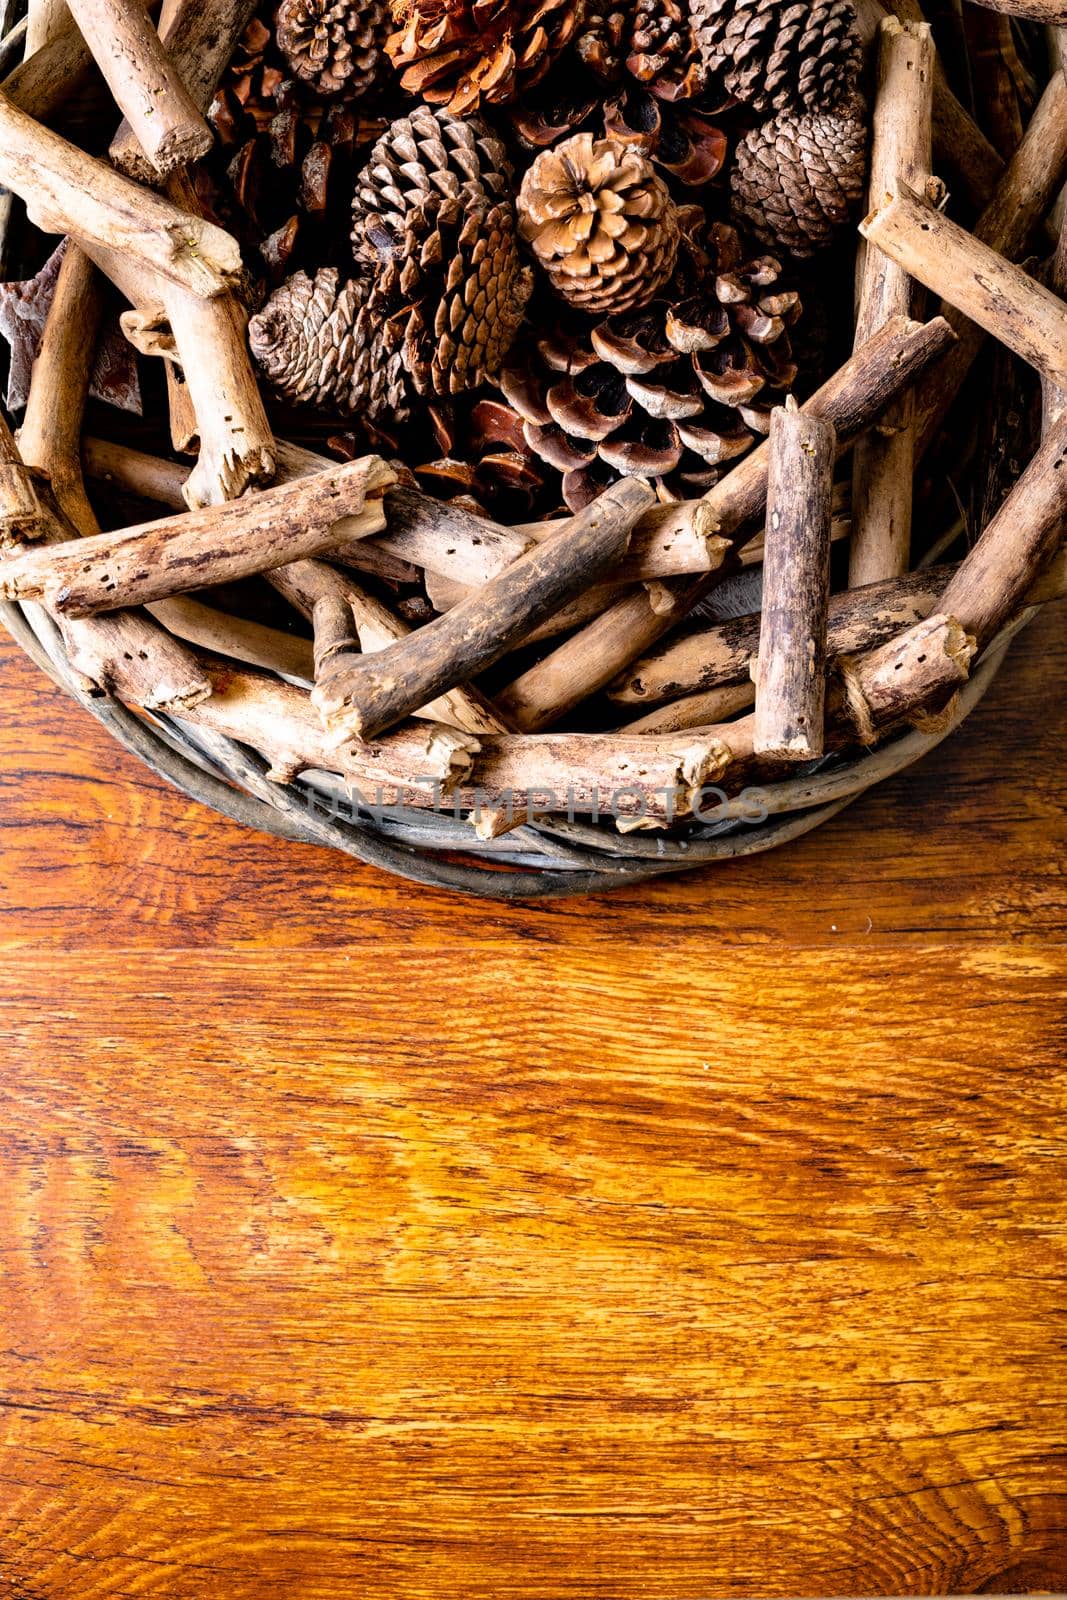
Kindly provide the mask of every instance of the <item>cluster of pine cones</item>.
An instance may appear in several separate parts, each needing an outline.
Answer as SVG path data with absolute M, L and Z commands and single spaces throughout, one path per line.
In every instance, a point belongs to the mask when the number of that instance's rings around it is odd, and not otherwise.
M 284 0 L 272 0 L 249 27 L 212 109 L 219 150 L 200 176 L 202 198 L 240 235 L 260 300 L 248 337 L 268 387 L 313 415 L 387 445 L 440 491 L 549 514 L 563 503 L 574 511 L 624 474 L 648 476 L 665 500 L 702 492 L 760 436 L 797 374 L 790 337 L 802 315 L 797 283 L 803 263 L 832 244 L 863 192 L 868 131 L 859 85 L 860 45 L 850 0 Z

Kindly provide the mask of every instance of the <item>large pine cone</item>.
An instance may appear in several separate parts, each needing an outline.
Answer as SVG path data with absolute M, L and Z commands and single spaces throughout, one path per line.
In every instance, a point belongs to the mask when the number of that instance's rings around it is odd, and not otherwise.
M 380 325 L 365 303 L 364 285 L 356 281 L 341 282 L 336 269 L 322 269 L 311 279 L 302 271 L 287 280 L 249 324 L 249 342 L 254 357 L 273 386 L 295 402 L 362 416 L 369 422 L 406 416 L 404 375 L 400 354 L 386 352 Z
M 593 313 L 626 311 L 649 303 L 663 287 L 675 268 L 679 239 L 677 212 L 666 186 L 649 161 L 636 150 L 584 132 L 539 155 L 524 177 L 518 199 L 519 227 L 558 293 L 572 305 Z
M 424 106 L 394 123 L 377 143 L 355 186 L 352 239 L 355 258 L 368 283 L 368 306 L 383 320 L 388 349 L 400 351 L 412 385 L 419 394 L 454 394 L 475 386 L 497 371 L 513 340 L 532 287 L 532 273 L 520 263 L 512 201 L 513 180 L 503 147 L 476 118 L 458 119 Z
M 355 95 L 366 91 L 380 74 L 382 51 L 391 26 L 386 0 L 282 0 L 276 15 L 276 40 L 292 71 L 322 96 Z
M 684 260 L 670 295 L 640 311 L 614 316 L 585 333 L 546 336 L 520 361 L 509 362 L 499 381 L 506 398 L 524 420 L 524 441 L 539 457 L 562 474 L 562 495 L 571 510 L 576 512 L 619 477 L 637 475 L 654 479 L 663 498 L 687 497 L 710 488 L 728 466 L 768 432 L 771 408 L 780 402 L 795 378 L 788 331 L 800 313 L 799 296 L 781 286 L 779 263 L 768 256 L 749 260 L 737 232 L 724 225 L 705 226 L 696 207 L 683 212 Z
M 480 103 L 509 103 L 538 82 L 572 39 L 581 21 L 583 0 L 392 0 L 393 16 L 397 29 L 385 46 L 402 75 L 402 87 L 430 103 L 443 105 L 456 115 L 477 109 Z
M 783 114 L 750 131 L 739 145 L 731 180 L 734 217 L 766 245 L 805 259 L 830 244 L 864 194 L 868 133 L 864 107 L 855 101 L 842 111 L 797 117 Z
M 861 66 L 861 49 L 853 0 L 691 0 L 691 13 L 709 80 L 720 82 L 727 93 L 758 113 L 826 111 L 850 96 Z

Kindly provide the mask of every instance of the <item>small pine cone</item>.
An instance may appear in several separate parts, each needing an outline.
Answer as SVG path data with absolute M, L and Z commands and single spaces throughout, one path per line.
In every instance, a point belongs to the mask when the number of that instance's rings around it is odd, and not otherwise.
M 541 80 L 575 36 L 583 16 L 583 0 L 499 0 L 488 6 L 480 0 L 391 0 L 395 28 L 385 47 L 402 76 L 402 87 L 431 104 L 442 105 L 457 116 L 477 109 L 481 103 L 500 104 L 512 102 Z
M 583 132 L 540 154 L 524 177 L 518 199 L 519 227 L 558 293 L 571 304 L 592 313 L 611 313 L 637 308 L 654 299 L 673 273 L 680 241 L 677 212 L 666 186 L 649 161 L 634 149 Z
M 691 13 L 708 78 L 719 81 L 727 93 L 758 113 L 827 111 L 847 99 L 855 87 L 861 64 L 861 49 L 853 0 L 692 0 Z
M 393 123 L 377 144 L 357 181 L 353 207 L 353 251 L 368 287 L 368 306 L 384 321 L 389 348 L 400 353 L 413 386 L 418 394 L 455 394 L 474 387 L 496 372 L 516 333 L 532 286 L 532 273 L 521 264 L 510 192 L 514 184 L 502 145 L 477 118 L 458 119 L 424 106 Z
M 687 7 L 678 0 L 636 0 L 626 63 L 628 71 L 653 94 L 670 100 L 687 99 L 700 92 L 703 86 L 703 71 L 700 50 Z
M 386 0 L 282 0 L 276 16 L 276 40 L 293 73 L 324 95 L 357 95 L 366 91 L 381 74 L 384 44 L 390 30 Z
M 863 195 L 865 186 L 868 128 L 862 104 L 856 102 L 840 112 L 800 116 L 781 115 L 750 131 L 738 147 L 731 183 L 733 215 L 764 244 L 806 259 L 829 245 Z
M 407 414 L 401 357 L 386 351 L 381 327 L 366 305 L 363 284 L 353 280 L 341 282 L 336 269 L 322 269 L 311 279 L 302 271 L 288 279 L 249 323 L 249 341 L 253 356 L 276 389 L 299 404 L 335 409 L 373 421 L 403 419 Z

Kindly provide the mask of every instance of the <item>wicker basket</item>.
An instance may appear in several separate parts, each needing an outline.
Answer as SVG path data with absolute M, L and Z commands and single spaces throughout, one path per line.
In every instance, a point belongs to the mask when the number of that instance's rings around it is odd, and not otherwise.
M 290 782 L 278 782 L 262 754 L 187 715 L 130 707 L 110 692 L 90 692 L 69 665 L 62 629 L 46 608 L 33 601 L 3 604 L 3 620 L 9 632 L 44 671 L 151 769 L 187 794 L 242 824 L 285 838 L 325 845 L 414 881 L 494 898 L 553 897 L 592 892 L 772 849 L 816 828 L 876 784 L 918 761 L 958 728 L 988 689 L 1014 636 L 1036 612 L 1031 582 L 1056 549 L 1046 532 L 1040 552 L 1021 543 L 1015 557 L 1013 598 L 979 652 L 967 682 L 936 717 L 899 722 L 875 748 L 852 747 L 759 784 L 761 802 L 757 820 L 748 801 L 730 797 L 708 816 L 646 831 L 620 831 L 613 821 L 536 815 L 491 840 L 477 837 L 469 817 L 445 802 L 438 808 L 401 805 L 369 808 L 355 800 L 342 776 L 306 769 Z M 974 380 L 953 414 L 957 424 L 950 434 L 967 449 L 942 445 L 935 467 L 916 482 L 916 505 L 944 504 L 944 485 L 951 481 L 955 499 L 972 507 L 995 508 L 1036 442 L 1040 399 L 1030 369 L 1001 351 L 985 371 L 998 373 L 996 404 L 989 404 L 988 385 Z M 1035 224 L 1043 222 L 1067 169 L 1067 141 L 1061 129 L 1051 140 L 1039 112 L 1021 151 L 992 202 L 1017 214 L 1024 192 Z M 951 527 L 923 527 L 915 542 L 917 560 L 942 559 L 956 541 L 965 552 L 973 522 L 966 514 Z M 1062 110 L 1062 85 L 1054 74 L 1043 115 Z M 1016 229 L 1006 254 L 1022 256 L 1032 228 Z

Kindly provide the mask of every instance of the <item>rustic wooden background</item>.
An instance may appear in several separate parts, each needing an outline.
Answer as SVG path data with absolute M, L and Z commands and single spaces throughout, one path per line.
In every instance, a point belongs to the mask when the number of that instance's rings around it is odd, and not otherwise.
M 22 1600 L 157 1596 L 170 1600 L 617 1600 L 1067 1588 L 1064 828 L 1067 647 L 1054 609 L 1024 637 L 998 687 L 964 732 L 925 764 L 784 854 L 597 901 L 505 910 L 418 890 L 311 849 L 271 843 L 215 819 L 142 773 L 5 642 L 0 746 L 4 1052 L 0 1094 L 0 1595 Z

